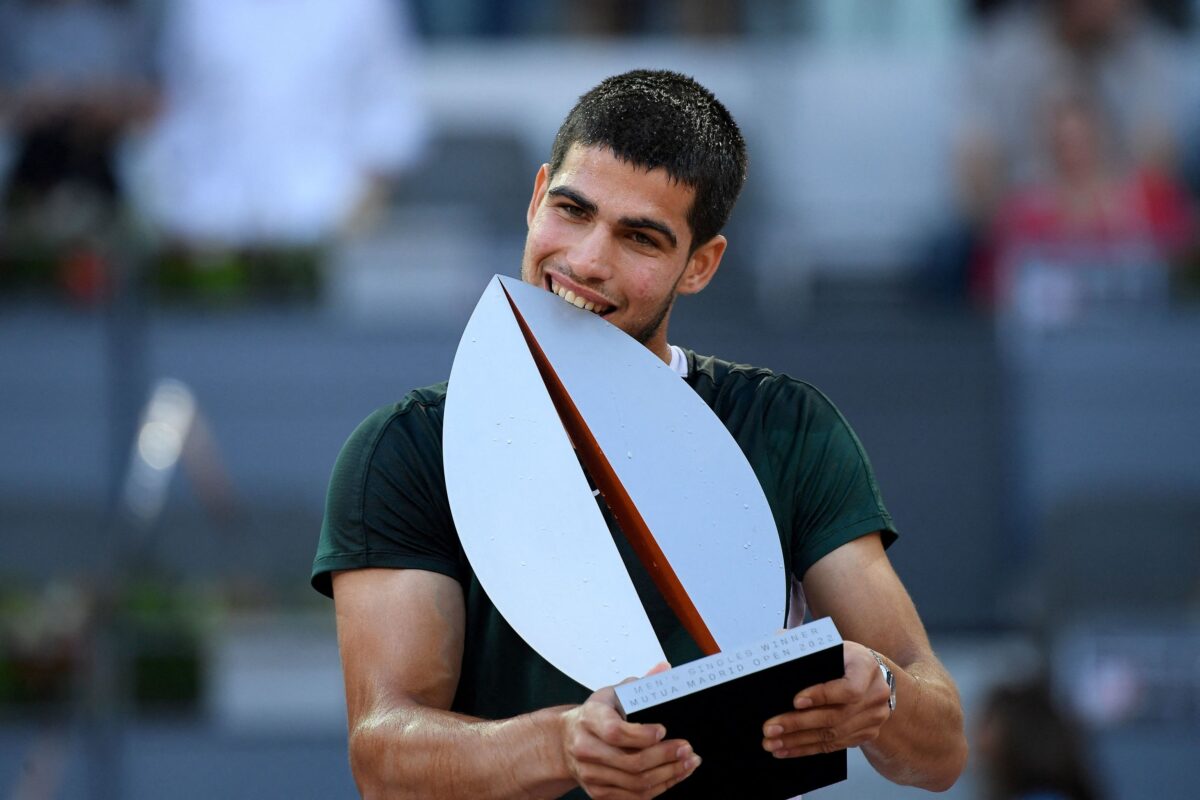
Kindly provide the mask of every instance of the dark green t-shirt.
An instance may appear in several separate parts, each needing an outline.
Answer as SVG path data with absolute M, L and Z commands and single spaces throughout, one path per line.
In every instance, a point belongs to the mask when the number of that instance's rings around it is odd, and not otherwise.
M 539 657 L 506 623 L 483 591 L 466 558 L 453 524 L 444 479 L 441 436 L 446 383 L 418 390 L 370 415 L 348 439 L 335 465 L 311 580 L 315 589 L 331 596 L 331 571 L 370 567 L 424 569 L 448 575 L 463 585 L 467 612 L 464 660 L 453 710 L 485 718 L 504 718 L 557 704 L 582 702 L 590 693 Z M 722 420 L 740 446 L 761 483 L 779 529 L 787 572 L 801 577 L 814 562 L 846 542 L 875 531 L 883 531 L 885 546 L 896 538 L 892 520 L 883 506 L 868 459 L 853 431 L 830 401 L 814 387 L 784 375 L 688 353 L 688 382 Z M 648 575 L 631 565 L 632 576 L 671 663 L 679 664 L 702 655 L 651 586 Z M 403 624 L 404 609 L 396 609 L 393 622 Z M 625 557 L 624 536 L 614 536 Z

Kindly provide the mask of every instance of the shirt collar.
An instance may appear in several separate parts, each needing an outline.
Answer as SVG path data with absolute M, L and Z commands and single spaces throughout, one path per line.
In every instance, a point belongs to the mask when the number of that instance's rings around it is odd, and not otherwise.
M 682 349 L 675 345 L 669 345 L 671 352 L 670 368 L 676 372 L 683 378 L 687 378 L 689 369 L 686 355 Z

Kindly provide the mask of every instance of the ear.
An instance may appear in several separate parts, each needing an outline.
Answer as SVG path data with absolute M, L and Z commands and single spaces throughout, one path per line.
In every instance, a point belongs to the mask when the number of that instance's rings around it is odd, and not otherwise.
M 691 256 L 676 288 L 677 292 L 681 294 L 694 294 L 704 289 L 715 275 L 727 246 L 727 239 L 722 235 L 716 235 L 695 250 Z
M 531 226 L 534 218 L 545 196 L 548 189 L 550 176 L 549 173 L 549 164 L 543 163 L 539 169 L 535 177 L 533 192 L 529 206 L 527 210 L 527 226 Z

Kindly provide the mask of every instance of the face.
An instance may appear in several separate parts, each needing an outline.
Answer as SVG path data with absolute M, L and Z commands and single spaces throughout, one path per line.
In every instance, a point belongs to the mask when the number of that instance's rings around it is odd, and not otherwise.
M 648 170 L 620 161 L 608 148 L 572 146 L 557 173 L 550 177 L 548 164 L 539 169 L 527 217 L 529 227 L 522 265 L 522 278 L 604 318 L 641 342 L 669 362 L 666 328 L 675 295 L 697 293 L 712 279 L 725 248 L 725 238 L 718 236 L 696 248 L 689 256 L 693 238 L 686 218 L 694 197 L 694 190 L 672 180 L 663 169 Z

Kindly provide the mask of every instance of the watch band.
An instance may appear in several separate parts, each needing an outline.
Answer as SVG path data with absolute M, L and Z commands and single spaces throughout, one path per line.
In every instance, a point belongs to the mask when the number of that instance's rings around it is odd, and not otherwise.
M 888 704 L 890 712 L 894 712 L 896 707 L 896 698 L 895 677 L 893 673 L 880 655 L 873 650 L 868 650 L 877 662 L 886 683 L 889 689 L 889 697 Z

